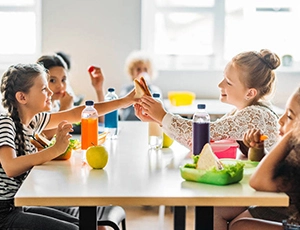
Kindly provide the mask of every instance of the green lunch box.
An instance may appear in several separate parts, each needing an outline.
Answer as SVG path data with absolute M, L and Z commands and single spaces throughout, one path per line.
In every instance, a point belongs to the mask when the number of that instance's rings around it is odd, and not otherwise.
M 238 160 L 225 161 L 227 160 L 221 161 L 223 164 L 224 168 L 222 170 L 218 170 L 214 168 L 210 170 L 203 170 L 191 168 L 189 168 L 182 166 L 180 167 L 181 177 L 187 181 L 191 181 L 209 184 L 220 185 L 228 185 L 230 184 L 237 183 L 243 179 L 244 165 L 245 164 Z

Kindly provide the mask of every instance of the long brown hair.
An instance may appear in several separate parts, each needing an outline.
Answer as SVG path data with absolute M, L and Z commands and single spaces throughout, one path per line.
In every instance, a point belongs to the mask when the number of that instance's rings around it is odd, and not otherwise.
M 19 105 L 17 100 L 15 96 L 17 92 L 21 92 L 28 93 L 30 89 L 34 84 L 35 78 L 46 71 L 44 67 L 38 64 L 16 64 L 18 65 L 13 65 L 9 67 L 7 71 L 3 73 L 1 84 L 2 101 L 3 107 L 7 109 L 9 115 L 12 119 L 16 127 L 16 140 L 17 145 L 18 155 L 25 155 L 25 141 L 23 131 L 23 126 L 20 119 L 18 109 Z

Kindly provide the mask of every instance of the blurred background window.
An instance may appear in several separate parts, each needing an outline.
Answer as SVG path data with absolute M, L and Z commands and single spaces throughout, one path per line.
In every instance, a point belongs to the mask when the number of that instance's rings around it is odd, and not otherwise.
M 268 48 L 275 52 L 281 57 L 286 57 L 287 60 L 281 68 L 286 68 L 291 69 L 296 67 L 291 62 L 300 63 L 300 47 L 298 43 L 300 36 L 297 29 L 292 27 L 300 20 L 300 4 L 294 0 L 252 0 L 250 1 L 244 0 L 156 0 L 150 1 L 146 0 L 142 0 L 142 14 L 141 47 L 155 56 L 156 65 L 159 70 L 177 69 L 182 70 L 196 70 L 203 69 L 207 70 L 216 69 L 223 69 L 225 64 L 236 54 L 242 51 L 254 50 L 258 51 L 263 48 Z
M 41 50 L 41 0 L 0 0 L 0 28 L 1 32 L 0 41 L 0 61 L 1 65 L 8 65 L 23 62 L 25 63 L 30 62 L 34 62 L 40 54 Z

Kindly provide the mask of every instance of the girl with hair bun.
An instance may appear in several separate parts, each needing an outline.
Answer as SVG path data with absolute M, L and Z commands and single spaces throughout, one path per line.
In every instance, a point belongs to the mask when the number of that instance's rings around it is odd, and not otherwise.
M 259 128 L 261 132 L 269 137 L 265 142 L 265 147 L 269 150 L 273 146 L 277 139 L 278 129 L 277 121 L 279 116 L 272 110 L 271 104 L 266 97 L 271 95 L 274 90 L 275 84 L 275 74 L 274 70 L 280 65 L 280 59 L 276 54 L 266 49 L 264 49 L 259 52 L 253 51 L 243 52 L 235 55 L 225 68 L 223 80 L 219 83 L 220 93 L 220 101 L 235 106 L 233 110 L 214 122 L 210 122 L 210 134 L 211 140 L 234 139 L 239 143 L 241 152 L 247 157 L 248 151 L 248 147 L 243 144 L 243 135 L 248 129 Z M 143 96 L 135 106 L 135 113 L 143 121 L 153 121 L 159 123 L 166 134 L 180 143 L 191 149 L 192 147 L 192 120 L 183 118 L 181 116 L 168 113 L 159 102 L 148 96 Z

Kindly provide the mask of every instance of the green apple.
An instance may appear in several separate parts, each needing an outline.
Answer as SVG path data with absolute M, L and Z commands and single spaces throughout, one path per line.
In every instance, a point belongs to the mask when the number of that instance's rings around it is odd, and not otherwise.
M 101 145 L 97 145 L 99 146 L 91 146 L 87 149 L 86 154 L 86 158 L 87 162 L 92 168 L 97 169 L 103 169 L 106 165 L 108 161 L 108 153 L 105 147 Z
M 163 143 L 162 147 L 164 148 L 168 148 L 169 147 L 173 144 L 174 140 L 164 133 L 163 134 Z

